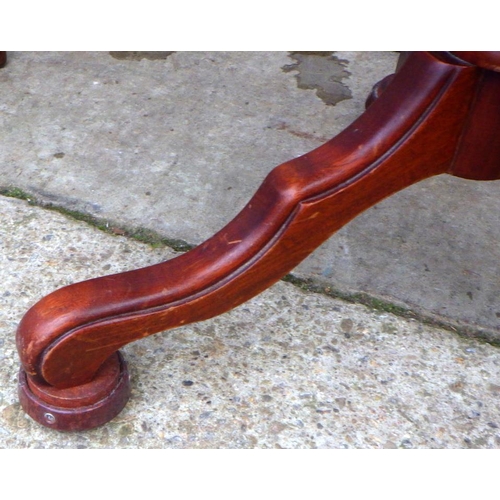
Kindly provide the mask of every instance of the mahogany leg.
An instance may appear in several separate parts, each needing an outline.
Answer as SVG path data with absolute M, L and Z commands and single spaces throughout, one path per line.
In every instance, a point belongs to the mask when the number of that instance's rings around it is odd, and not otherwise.
M 344 131 L 319 148 L 275 168 L 239 215 L 214 236 L 189 252 L 169 261 L 145 268 L 77 283 L 57 290 L 40 300 L 24 316 L 17 330 L 17 344 L 22 366 L 20 374 L 20 400 L 25 411 L 40 423 L 61 430 L 87 429 L 103 423 L 119 413 L 129 394 L 126 366 L 116 351 L 128 343 L 161 331 L 213 317 L 232 309 L 270 286 L 291 270 L 326 239 L 361 212 L 388 196 L 427 177 L 444 173 L 479 179 L 500 178 L 500 141 L 496 140 L 495 131 L 500 125 L 500 74 L 448 53 L 417 52 L 406 55 L 399 69 L 364 113 Z
M 0 68 L 4 67 L 6 63 L 7 59 L 7 53 L 4 51 L 0 51 Z

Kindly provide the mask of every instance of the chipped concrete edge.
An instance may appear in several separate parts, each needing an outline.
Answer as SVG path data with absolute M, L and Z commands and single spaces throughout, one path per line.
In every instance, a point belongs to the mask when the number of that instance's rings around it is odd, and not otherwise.
M 426 325 L 450 331 L 464 338 L 473 338 L 487 343 L 496 347 L 500 347 L 500 334 L 495 330 L 477 325 L 465 324 L 459 321 L 425 311 L 420 308 L 403 303 L 399 303 L 393 299 L 363 292 L 348 292 L 337 289 L 319 279 L 305 278 L 289 273 L 280 280 L 289 283 L 306 292 L 319 294 L 350 303 L 364 305 L 370 309 L 395 315 L 402 318 L 414 320 Z M 110 235 L 121 236 L 146 244 L 154 248 L 165 247 L 180 253 L 187 252 L 196 246 L 185 241 L 166 237 L 151 229 L 139 227 L 131 227 L 109 219 L 100 218 L 83 211 L 68 208 L 42 199 L 15 186 L 0 186 L 0 196 L 22 200 L 31 206 L 59 213 L 71 220 L 82 222 Z

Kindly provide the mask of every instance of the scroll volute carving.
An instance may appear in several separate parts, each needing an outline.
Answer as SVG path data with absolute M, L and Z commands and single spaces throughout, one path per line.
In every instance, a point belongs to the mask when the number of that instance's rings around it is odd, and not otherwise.
M 152 334 L 219 315 L 241 304 L 270 286 L 291 270 L 332 234 L 363 211 L 388 196 L 427 177 L 444 173 L 481 178 L 498 178 L 500 150 L 472 165 L 468 147 L 475 133 L 470 121 L 487 120 L 488 125 L 498 126 L 498 116 L 488 116 L 488 103 L 498 106 L 498 82 L 496 73 L 459 61 L 451 53 L 407 53 L 397 72 L 371 100 L 368 109 L 343 132 L 315 150 L 276 167 L 236 218 L 219 232 L 196 248 L 176 258 L 154 266 L 74 284 L 47 295 L 26 313 L 18 328 L 17 343 L 22 365 L 20 377 L 20 397 L 24 408 L 36 420 L 52 428 L 77 430 L 101 425 L 121 411 L 129 393 L 125 360 L 116 353 L 120 347 Z M 478 87 L 486 94 L 485 103 L 474 101 Z

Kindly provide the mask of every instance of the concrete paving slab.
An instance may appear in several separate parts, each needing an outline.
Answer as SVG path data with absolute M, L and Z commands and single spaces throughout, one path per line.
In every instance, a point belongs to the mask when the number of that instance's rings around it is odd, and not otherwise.
M 105 53 L 22 53 L 11 53 L 9 65 L 0 71 L 1 186 L 17 186 L 41 200 L 127 225 L 152 229 L 169 238 L 196 244 L 212 235 L 238 213 L 270 170 L 282 162 L 305 153 L 337 134 L 362 113 L 366 96 L 374 83 L 394 70 L 398 54 L 387 52 L 338 52 L 332 56 L 278 52 L 234 53 L 157 53 L 120 55 Z M 389 198 L 350 223 L 295 270 L 294 274 L 349 295 L 364 292 L 445 322 L 470 329 L 470 333 L 500 339 L 499 273 L 500 251 L 498 232 L 500 213 L 500 183 L 480 183 L 445 177 L 431 179 Z
M 63 433 L 44 428 L 27 417 L 19 407 L 16 394 L 19 363 L 14 343 L 14 330 L 27 308 L 47 293 L 70 282 L 156 263 L 176 254 L 167 248 L 154 248 L 118 235 L 113 236 L 60 214 L 29 205 L 26 201 L 0 197 L 0 278 L 3 284 L 0 296 L 0 448 L 498 448 L 500 444 L 500 360 L 497 347 L 406 319 L 314 293 L 306 293 L 290 283 L 281 282 L 229 313 L 212 320 L 162 333 L 127 346 L 124 350 L 131 370 L 132 397 L 124 411 L 107 425 L 89 432 Z

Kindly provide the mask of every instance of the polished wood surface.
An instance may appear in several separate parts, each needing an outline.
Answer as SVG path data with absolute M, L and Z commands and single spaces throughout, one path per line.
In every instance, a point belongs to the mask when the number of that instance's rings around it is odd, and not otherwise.
M 456 51 L 451 53 L 462 60 L 476 66 L 494 71 L 500 71 L 500 51 Z
M 23 368 L 21 373 L 35 387 L 52 386 L 50 398 L 73 387 L 92 386 L 101 367 L 122 346 L 155 333 L 210 318 L 230 310 L 266 289 L 290 271 L 325 240 L 360 213 L 391 194 L 430 176 L 447 173 L 474 179 L 496 179 L 500 177 L 500 147 L 495 139 L 500 119 L 498 74 L 449 53 L 417 52 L 403 55 L 397 73 L 384 81 L 369 99 L 367 111 L 340 134 L 319 148 L 275 168 L 238 216 L 214 236 L 191 251 L 167 262 L 134 271 L 98 278 L 64 287 L 45 297 L 26 313 L 17 330 L 17 344 Z M 50 397 L 38 394 L 46 403 Z
M 61 390 L 27 376 L 24 370 L 20 370 L 18 391 L 19 399 L 23 408 L 30 416 L 43 425 L 59 430 L 69 431 L 89 429 L 102 425 L 117 416 L 127 403 L 131 390 L 127 365 L 121 354 L 117 352 L 105 361 L 94 377 L 91 382 Z

